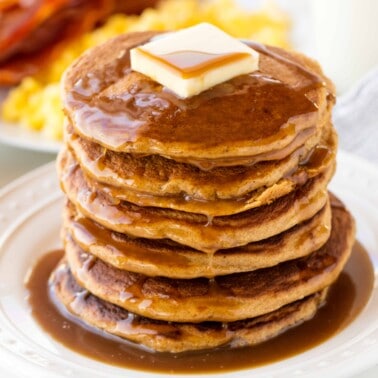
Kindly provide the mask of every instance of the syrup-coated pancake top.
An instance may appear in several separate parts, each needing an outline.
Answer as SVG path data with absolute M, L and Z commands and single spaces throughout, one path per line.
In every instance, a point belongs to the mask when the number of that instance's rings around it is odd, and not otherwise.
M 237 77 L 190 98 L 182 99 L 151 79 L 130 69 L 129 49 L 146 42 L 156 33 L 147 32 L 118 37 L 90 51 L 78 60 L 68 71 L 64 80 L 64 104 L 66 113 L 77 131 L 82 135 L 114 150 L 147 153 L 157 153 L 175 157 L 218 158 L 224 157 L 249 156 L 282 148 L 291 142 L 302 129 L 315 128 L 322 121 L 327 103 L 333 97 L 328 95 L 332 90 L 316 65 L 307 58 L 278 49 L 250 43 L 260 54 L 259 71 Z

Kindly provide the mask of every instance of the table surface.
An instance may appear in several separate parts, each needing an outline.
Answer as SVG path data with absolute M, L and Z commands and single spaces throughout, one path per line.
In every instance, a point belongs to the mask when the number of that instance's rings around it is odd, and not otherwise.
M 0 188 L 26 173 L 42 165 L 55 160 L 56 155 L 52 154 L 30 151 L 4 145 L 0 143 Z M 359 374 L 354 377 L 363 378 L 374 378 L 378 377 L 378 357 L 377 360 L 377 365 L 373 368 Z

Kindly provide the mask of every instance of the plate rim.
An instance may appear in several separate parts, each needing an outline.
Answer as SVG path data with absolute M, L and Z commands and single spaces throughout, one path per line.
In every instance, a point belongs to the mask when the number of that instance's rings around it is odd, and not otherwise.
M 24 128 L 19 124 L 15 124 L 7 123 L 0 119 L 0 142 L 6 145 L 32 151 L 36 151 L 46 153 L 58 153 L 60 149 L 63 144 L 62 142 L 46 138 L 41 132 L 28 130 Z

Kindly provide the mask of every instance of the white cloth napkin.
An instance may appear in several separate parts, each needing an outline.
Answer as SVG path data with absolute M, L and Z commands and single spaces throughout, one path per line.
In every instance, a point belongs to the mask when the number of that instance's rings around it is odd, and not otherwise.
M 344 95 L 338 98 L 333 114 L 334 123 L 339 135 L 339 144 L 341 149 L 345 150 L 358 155 L 368 160 L 372 163 L 378 166 L 378 67 L 368 74 L 353 88 Z

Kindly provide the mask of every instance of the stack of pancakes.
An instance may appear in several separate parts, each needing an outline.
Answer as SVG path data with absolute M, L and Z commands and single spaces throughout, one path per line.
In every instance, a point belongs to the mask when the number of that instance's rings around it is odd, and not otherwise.
M 58 157 L 58 170 L 62 188 L 67 197 L 62 232 L 66 255 L 53 273 L 50 281 L 53 298 L 72 314 L 86 323 L 158 351 L 176 352 L 217 347 L 222 345 L 241 346 L 259 343 L 311 317 L 324 302 L 329 287 L 337 278 L 348 258 L 354 241 L 354 221 L 342 203 L 326 191 L 334 171 L 337 138 L 330 119 L 334 98 L 332 85 L 313 61 L 299 54 L 250 43 L 260 54 L 259 71 L 232 79 L 191 98 L 181 99 L 159 84 L 130 69 L 129 50 L 150 40 L 157 33 L 145 32 L 121 36 L 89 51 L 71 66 L 63 80 L 63 97 L 66 117 L 65 146 Z

